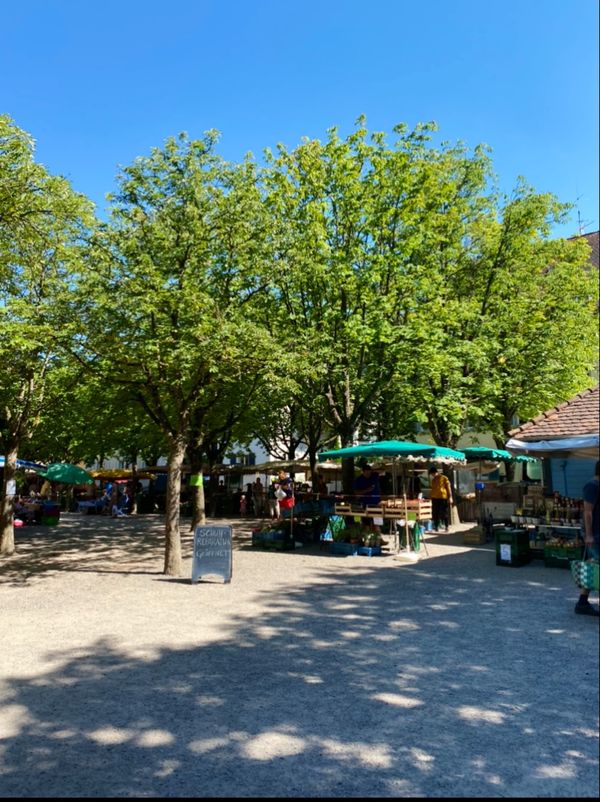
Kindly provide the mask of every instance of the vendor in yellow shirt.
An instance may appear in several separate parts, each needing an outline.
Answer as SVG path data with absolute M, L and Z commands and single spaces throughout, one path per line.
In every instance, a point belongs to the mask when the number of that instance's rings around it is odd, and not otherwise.
M 452 502 L 452 489 L 448 477 L 438 471 L 437 467 L 433 466 L 429 468 L 430 484 L 431 489 L 430 496 L 432 503 L 433 531 L 449 532 L 450 520 L 450 510 Z M 440 524 L 444 524 L 444 529 L 440 529 Z

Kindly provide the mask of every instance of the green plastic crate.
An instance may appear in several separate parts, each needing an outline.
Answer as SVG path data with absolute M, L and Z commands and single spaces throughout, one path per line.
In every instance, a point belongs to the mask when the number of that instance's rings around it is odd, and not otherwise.
M 582 555 L 582 547 L 554 546 L 544 546 L 544 563 L 546 567 L 570 568 L 570 561 L 577 559 L 581 559 Z
M 295 545 L 293 538 L 288 530 L 265 529 L 252 534 L 252 545 L 268 549 L 289 550 L 294 549 Z
M 527 564 L 531 561 L 531 557 L 528 533 L 523 529 L 497 529 L 495 532 L 496 558 L 496 565 L 514 567 L 521 566 Z

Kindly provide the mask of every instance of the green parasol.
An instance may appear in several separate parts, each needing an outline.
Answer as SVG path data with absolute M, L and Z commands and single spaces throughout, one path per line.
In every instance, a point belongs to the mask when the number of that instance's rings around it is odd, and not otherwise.
M 464 454 L 460 451 L 432 444 L 419 443 L 410 441 L 389 440 L 387 441 L 378 441 L 355 446 L 320 452 L 318 456 L 318 461 L 347 457 L 365 457 L 392 458 L 394 463 L 437 462 L 448 464 L 464 464 L 466 460 Z M 393 476 L 394 494 L 396 491 L 396 477 L 394 472 Z M 403 487 L 405 478 L 403 474 L 402 479 Z
M 485 460 L 515 462 L 532 462 L 537 461 L 537 458 L 523 455 L 516 456 L 505 450 L 491 447 L 476 446 L 459 449 L 468 461 Z
M 83 484 L 93 484 L 94 480 L 92 476 L 84 469 L 76 465 L 67 463 L 52 463 L 43 471 L 38 471 L 39 474 L 50 481 L 76 485 Z
M 391 457 L 413 461 L 445 462 L 464 463 L 466 459 L 464 454 L 460 451 L 432 444 L 417 443 L 409 441 L 390 440 L 388 441 L 380 441 L 333 450 L 323 451 L 318 454 L 319 461 L 347 457 Z

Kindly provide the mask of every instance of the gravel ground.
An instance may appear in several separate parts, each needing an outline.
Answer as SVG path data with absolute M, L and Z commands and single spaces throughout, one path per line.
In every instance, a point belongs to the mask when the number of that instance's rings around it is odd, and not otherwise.
M 516 569 L 495 565 L 494 545 L 462 546 L 462 524 L 449 535 L 427 535 L 427 550 L 416 563 L 402 562 L 390 550 L 381 557 L 336 556 L 316 545 L 281 554 L 251 548 L 249 522 L 231 521 L 234 529 L 233 580 L 190 583 L 192 534 L 183 527 L 184 577 L 163 576 L 163 522 L 157 515 L 115 519 L 66 513 L 58 526 L 17 529 L 18 553 L 0 562 L 0 796 L 7 797 L 595 797 L 599 796 L 598 619 L 573 614 L 577 593 L 569 571 L 545 567 L 540 560 Z

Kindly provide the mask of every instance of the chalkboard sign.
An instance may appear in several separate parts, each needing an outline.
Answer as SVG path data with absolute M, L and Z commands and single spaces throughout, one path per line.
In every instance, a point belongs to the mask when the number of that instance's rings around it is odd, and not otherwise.
M 198 581 L 202 576 L 211 575 L 221 576 L 226 583 L 231 580 L 232 570 L 232 526 L 197 526 L 194 535 L 194 546 L 191 583 Z

